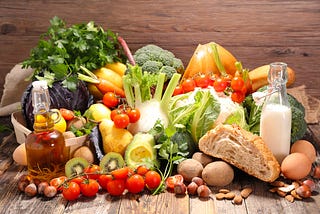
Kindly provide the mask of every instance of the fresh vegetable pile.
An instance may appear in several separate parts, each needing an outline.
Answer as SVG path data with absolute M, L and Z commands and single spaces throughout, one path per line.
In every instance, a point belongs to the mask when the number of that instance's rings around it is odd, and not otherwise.
M 101 189 L 106 190 L 110 195 L 119 196 L 129 192 L 136 195 L 147 190 L 153 194 L 161 193 L 166 189 L 177 194 L 197 194 L 201 197 L 209 197 L 211 191 L 208 186 L 224 186 L 233 181 L 233 168 L 223 161 L 215 161 L 199 151 L 198 145 L 199 139 L 218 124 L 234 124 L 259 136 L 261 107 L 254 101 L 252 93 L 267 85 L 267 65 L 252 71 L 243 68 L 233 55 L 221 46 L 213 42 L 203 45 L 199 45 L 185 70 L 182 61 L 171 52 L 153 44 L 141 47 L 133 55 L 123 39 L 111 31 L 105 31 L 92 23 L 74 25 L 68 28 L 62 20 L 56 17 L 51 20 L 51 25 L 47 33 L 41 36 L 38 46 L 32 50 L 30 58 L 24 61 L 23 66 L 34 68 L 32 79 L 46 79 L 54 92 L 50 93 L 52 108 L 58 108 L 65 121 L 75 122 L 68 128 L 77 136 L 88 135 L 87 142 L 92 145 L 74 153 L 65 167 L 67 176 L 57 178 L 52 181 L 33 181 L 29 176 L 23 176 L 19 183 L 19 189 L 31 197 L 37 193 L 53 198 L 60 191 L 66 200 L 75 200 L 81 195 L 89 197 L 94 196 Z M 303 138 L 306 131 L 303 106 L 293 97 L 289 96 L 293 110 L 292 131 L 292 142 Z M 23 100 L 23 111 L 29 126 L 32 126 L 32 110 L 30 94 L 27 90 Z M 76 126 L 80 117 L 86 121 L 80 128 Z M 289 85 L 294 81 L 294 71 L 290 69 L 291 81 Z M 217 176 L 222 174 L 229 179 L 221 179 Z M 78 93 L 70 96 L 69 91 Z

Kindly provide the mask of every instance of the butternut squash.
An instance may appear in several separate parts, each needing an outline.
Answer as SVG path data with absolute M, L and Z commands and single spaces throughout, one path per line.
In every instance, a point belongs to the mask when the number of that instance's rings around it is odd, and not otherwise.
M 249 77 L 252 83 L 252 92 L 254 92 L 258 89 L 263 86 L 268 85 L 268 74 L 270 66 L 271 65 L 264 65 L 254 69 L 249 72 Z M 287 84 L 287 88 L 295 82 L 295 72 L 292 68 L 288 67 L 287 66 L 288 79 Z
M 181 79 L 187 79 L 185 78 L 193 77 L 202 73 L 205 74 L 216 74 L 220 75 L 220 72 L 215 63 L 213 53 L 211 46 L 212 42 L 203 45 L 199 44 L 196 49 L 189 62 L 184 72 L 183 78 Z M 232 54 L 220 45 L 216 43 L 215 43 L 217 46 L 217 50 L 222 64 L 225 69 L 226 73 L 229 74 L 233 76 L 236 71 L 235 63 L 237 60 Z

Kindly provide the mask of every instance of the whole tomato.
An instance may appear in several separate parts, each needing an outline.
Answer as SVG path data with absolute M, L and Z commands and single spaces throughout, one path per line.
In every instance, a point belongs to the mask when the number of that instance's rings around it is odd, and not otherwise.
M 80 190 L 83 195 L 89 197 L 95 196 L 99 189 L 99 185 L 97 181 L 93 179 L 85 179 L 80 185 Z
M 245 83 L 242 77 L 238 76 L 236 76 L 232 78 L 231 83 L 231 88 L 235 91 L 242 91 L 245 86 Z
M 234 91 L 233 93 L 232 91 L 231 97 L 232 101 L 239 103 L 243 102 L 245 98 L 245 94 L 239 91 Z
M 220 78 L 219 78 L 215 80 L 213 84 L 213 86 L 215 90 L 215 91 L 220 92 L 222 92 L 227 88 L 228 84 L 227 80 Z
M 180 86 L 176 86 L 173 93 L 173 96 L 179 95 L 184 93 L 182 86 L 178 85 Z
M 206 88 L 209 86 L 211 81 L 209 76 L 204 74 L 201 74 L 195 78 L 195 82 L 197 87 Z
M 138 174 L 144 176 L 149 170 L 145 165 L 141 165 L 137 167 L 136 172 Z
M 116 169 L 112 171 L 111 170 L 111 175 L 112 175 L 114 179 L 127 179 L 129 175 L 129 167 L 121 167 L 123 168 Z
M 63 185 L 63 188 L 62 193 L 64 198 L 69 201 L 74 200 L 78 198 L 80 194 L 80 186 L 76 183 L 71 181 L 71 182 L 66 183 L 68 184 Z
M 145 184 L 147 188 L 152 190 L 156 188 L 160 185 L 161 181 L 161 177 L 159 173 L 155 171 L 148 171 L 145 175 Z
M 127 112 L 127 114 L 129 117 L 130 124 L 131 123 L 136 123 L 140 118 L 140 111 L 138 109 L 134 108 L 133 109 L 129 109 Z
M 126 187 L 130 193 L 134 193 L 134 194 L 142 192 L 144 189 L 145 183 L 144 179 L 141 175 L 137 174 L 135 174 L 131 176 L 126 180 Z
M 56 178 L 51 179 L 49 183 L 51 185 L 49 186 L 54 186 L 58 191 L 62 191 L 63 187 L 64 186 L 62 186 L 67 179 L 67 177 L 65 176 L 61 176 Z
M 99 178 L 101 169 L 99 165 L 93 164 L 90 165 L 84 169 L 84 173 L 86 173 L 88 178 L 92 179 L 96 179 L 95 180 Z
M 122 195 L 125 189 L 125 180 L 121 179 L 115 179 L 113 180 L 109 182 L 108 181 L 107 187 L 107 191 L 108 191 L 110 195 L 114 196 L 118 196 Z
M 113 179 L 112 175 L 108 174 L 103 174 L 99 176 L 98 181 L 98 182 L 102 188 L 102 189 L 107 190 L 107 185 L 110 181 L 114 180 Z
M 185 80 L 184 80 L 181 85 L 184 92 L 186 93 L 194 90 L 196 86 L 196 84 L 194 80 L 190 78 L 189 78 Z
M 113 92 L 108 92 L 104 94 L 102 100 L 103 104 L 110 108 L 116 107 L 119 103 L 119 99 L 117 95 Z
M 114 122 L 115 127 L 118 128 L 125 128 L 129 125 L 130 121 L 130 120 L 129 116 L 125 113 L 122 113 L 115 115 L 113 120 Z
M 68 109 L 64 108 L 60 108 L 59 110 L 61 114 L 62 117 L 67 121 L 71 120 L 75 117 L 75 113 L 72 111 Z

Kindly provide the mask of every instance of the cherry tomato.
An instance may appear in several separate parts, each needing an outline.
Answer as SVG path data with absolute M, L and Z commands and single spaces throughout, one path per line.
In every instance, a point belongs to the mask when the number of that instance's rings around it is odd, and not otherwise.
M 161 177 L 159 173 L 155 171 L 148 171 L 145 175 L 145 184 L 147 188 L 152 190 L 153 189 L 157 188 L 160 185 L 161 181 Z
M 79 185 L 83 182 L 85 178 L 81 176 L 80 177 L 76 177 L 70 180 L 73 182 L 77 183 Z
M 245 94 L 241 92 L 237 91 L 233 91 L 235 92 L 232 92 L 231 97 L 232 101 L 239 103 L 243 102 L 243 101 L 245 98 Z
M 98 181 L 98 182 L 103 189 L 107 190 L 107 185 L 110 181 L 114 180 L 113 179 L 112 175 L 108 174 L 103 174 L 99 176 Z
M 64 108 L 60 108 L 59 110 L 61 114 L 62 117 L 67 121 L 72 120 L 75 116 L 74 112 L 68 109 Z
M 85 179 L 80 185 L 80 190 L 83 195 L 89 197 L 95 196 L 99 189 L 99 184 L 96 180 L 92 179 Z
M 231 83 L 231 88 L 235 91 L 242 91 L 245 86 L 245 83 L 242 77 L 238 76 L 236 76 L 232 78 Z
M 114 179 L 124 179 L 128 178 L 129 174 L 129 167 L 124 167 L 111 171 L 111 175 L 112 175 Z
M 141 165 L 137 167 L 136 172 L 138 174 L 144 176 L 149 170 L 145 165 Z
M 101 169 L 99 165 L 93 164 L 91 165 L 90 165 L 84 169 L 84 173 L 86 173 L 88 177 L 88 178 L 92 179 L 96 179 L 95 180 L 99 178 Z
M 59 191 L 60 191 L 64 188 L 62 187 L 63 183 L 67 180 L 67 177 L 65 176 L 61 176 L 56 178 L 51 179 L 49 183 L 51 185 L 49 186 L 53 186 Z
M 201 74 L 195 78 L 195 82 L 197 87 L 206 88 L 210 85 L 210 78 L 209 76 L 204 74 Z
M 119 114 L 123 113 L 124 111 L 120 109 L 113 109 L 110 114 L 110 118 L 113 122 L 114 121 L 114 117 Z
M 181 85 L 184 92 L 186 93 L 194 90 L 196 86 L 196 84 L 194 80 L 190 78 L 189 78 L 185 80 L 184 80 Z
M 134 194 L 142 192 L 144 189 L 145 183 L 144 179 L 141 175 L 137 174 L 135 174 L 131 176 L 126 180 L 126 187 L 130 193 L 134 193 Z
M 227 87 L 228 86 L 228 82 L 224 79 L 220 78 L 218 78 L 214 81 L 213 86 L 215 90 L 215 91 L 219 92 L 223 92 Z
M 121 113 L 114 116 L 114 124 L 116 128 L 125 128 L 129 125 L 130 121 L 129 117 L 128 115 L 124 113 Z
M 178 184 L 182 184 L 184 180 L 182 175 L 178 174 L 171 176 L 166 179 L 166 184 L 167 188 L 171 189 L 173 190 L 175 185 Z
M 80 194 L 80 187 L 77 183 L 73 182 L 69 182 L 65 185 L 63 185 L 63 189 L 62 191 L 63 197 L 67 200 L 72 201 L 70 200 L 74 200 L 78 198 Z
M 114 92 L 108 92 L 104 94 L 102 100 L 103 104 L 110 108 L 115 107 L 119 104 L 119 100 L 117 96 Z
M 181 94 L 185 93 L 184 92 L 183 88 L 181 87 L 183 86 L 178 85 L 180 86 L 176 86 L 174 90 L 173 95 L 174 96 Z
M 114 196 L 118 196 L 122 195 L 125 189 L 125 180 L 121 179 L 117 179 L 113 180 L 107 183 L 107 191 L 108 191 L 110 195 Z
M 140 111 L 138 109 L 134 108 L 135 109 L 129 109 L 127 110 L 127 114 L 129 117 L 130 123 L 136 123 L 140 118 Z

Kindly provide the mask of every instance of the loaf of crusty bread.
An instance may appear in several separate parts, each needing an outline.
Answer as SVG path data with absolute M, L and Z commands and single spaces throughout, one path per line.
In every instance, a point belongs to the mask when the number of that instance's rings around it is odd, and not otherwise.
M 249 174 L 257 178 L 266 182 L 271 182 L 277 179 L 280 174 L 280 165 L 270 150 L 263 141 L 262 138 L 243 129 L 236 125 L 226 125 L 220 124 L 206 133 L 199 141 L 199 149 L 206 154 L 223 160 L 231 164 Z

